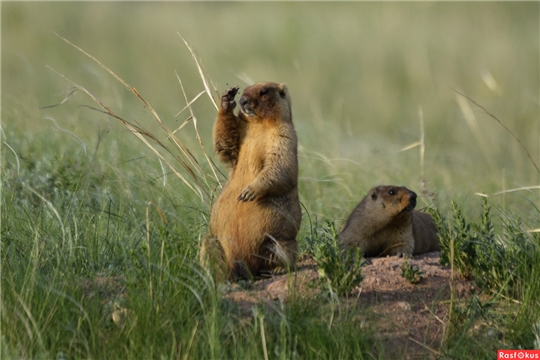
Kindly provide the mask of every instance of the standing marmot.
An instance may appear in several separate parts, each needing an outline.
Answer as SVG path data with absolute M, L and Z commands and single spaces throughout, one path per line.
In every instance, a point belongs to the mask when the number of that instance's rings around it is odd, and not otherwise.
M 416 205 L 417 194 L 404 187 L 392 186 L 379 186 L 370 190 L 367 196 L 358 204 L 349 217 L 339 235 L 340 244 L 345 248 L 359 246 L 366 257 L 386 255 L 415 255 L 440 250 L 440 243 L 436 226 L 430 215 L 419 211 L 413 210 Z
M 210 223 L 210 234 L 203 243 L 201 254 L 203 260 L 208 257 L 209 248 L 218 248 L 221 258 L 225 261 L 229 278 L 248 278 L 266 273 L 277 266 L 289 267 L 295 265 L 297 246 L 296 237 L 301 221 L 301 211 L 297 189 L 298 177 L 297 138 L 292 121 L 291 102 L 287 87 L 283 84 L 267 83 L 258 83 L 245 89 L 239 101 L 240 110 L 236 116 L 233 111 L 236 105 L 235 97 L 239 89 L 235 87 L 229 89 L 222 96 L 221 105 L 214 128 L 214 148 L 220 160 L 228 164 L 230 169 L 228 181 L 212 208 Z

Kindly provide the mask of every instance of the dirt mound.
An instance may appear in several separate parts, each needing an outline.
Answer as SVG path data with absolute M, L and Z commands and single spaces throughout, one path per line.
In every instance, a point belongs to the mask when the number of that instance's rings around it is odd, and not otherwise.
M 369 319 L 359 315 L 359 326 L 373 326 L 380 337 L 386 356 L 402 357 L 406 352 L 408 358 L 427 357 L 436 357 L 444 335 L 447 318 L 451 286 L 455 289 L 458 297 L 465 298 L 476 290 L 472 283 L 452 273 L 452 269 L 439 265 L 439 253 L 429 253 L 407 259 L 408 264 L 418 266 L 423 273 L 423 278 L 416 284 L 411 284 L 400 274 L 404 259 L 395 256 L 389 257 L 368 259 L 362 269 L 364 279 L 359 287 L 353 290 L 350 296 L 343 301 L 344 305 L 354 307 L 359 313 L 370 313 Z M 305 296 L 316 295 L 320 289 L 317 286 L 318 273 L 316 263 L 307 257 L 299 262 L 297 272 L 291 275 L 283 274 L 249 284 L 234 284 L 224 296 L 238 305 L 240 309 L 248 311 L 254 305 L 277 300 L 286 302 L 290 294 L 289 287 L 294 287 L 295 291 Z

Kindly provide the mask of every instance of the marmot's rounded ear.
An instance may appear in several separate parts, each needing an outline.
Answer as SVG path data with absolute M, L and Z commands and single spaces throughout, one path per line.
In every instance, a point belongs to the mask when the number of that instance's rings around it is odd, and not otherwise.
M 371 195 L 372 200 L 376 200 L 377 198 L 377 193 L 375 192 L 374 191 Z
M 278 87 L 279 92 L 280 96 L 284 97 L 287 94 L 288 90 L 287 86 L 286 85 L 282 83 L 283 84 L 279 84 Z

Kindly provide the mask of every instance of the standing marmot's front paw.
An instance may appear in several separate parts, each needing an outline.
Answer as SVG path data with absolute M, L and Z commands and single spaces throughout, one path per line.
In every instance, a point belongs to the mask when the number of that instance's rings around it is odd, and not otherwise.
M 234 87 L 232 87 L 223 93 L 221 101 L 221 105 L 223 110 L 232 110 L 236 107 L 236 103 L 234 99 L 237 94 L 239 90 L 238 86 Z
M 237 200 L 239 201 L 246 202 L 253 201 L 257 196 L 257 195 L 256 191 L 253 190 L 251 186 L 247 186 L 242 192 L 238 198 Z

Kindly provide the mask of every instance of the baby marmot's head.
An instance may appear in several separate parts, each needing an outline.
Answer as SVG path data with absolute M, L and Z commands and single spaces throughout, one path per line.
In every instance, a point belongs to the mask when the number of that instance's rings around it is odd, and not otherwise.
M 290 96 L 286 85 L 269 82 L 259 82 L 245 89 L 239 101 L 240 109 L 240 116 L 249 121 L 253 121 L 257 122 L 265 119 L 287 121 L 292 121 Z
M 404 212 L 410 212 L 415 208 L 416 204 L 417 194 L 405 187 L 395 186 L 379 186 L 370 190 L 368 197 L 368 201 L 373 203 L 374 207 L 385 209 L 383 210 L 393 216 L 396 216 Z

